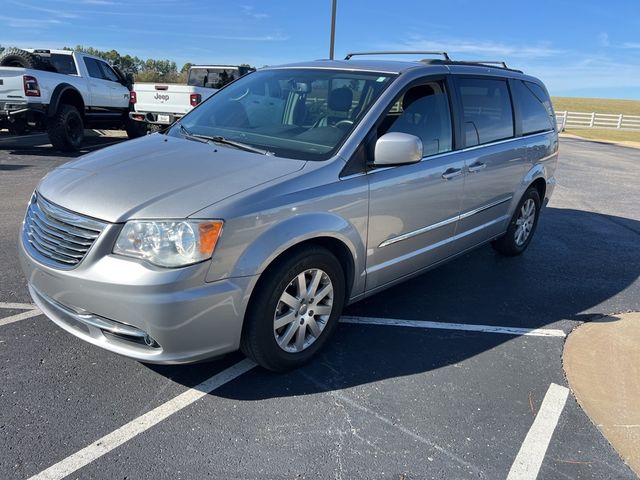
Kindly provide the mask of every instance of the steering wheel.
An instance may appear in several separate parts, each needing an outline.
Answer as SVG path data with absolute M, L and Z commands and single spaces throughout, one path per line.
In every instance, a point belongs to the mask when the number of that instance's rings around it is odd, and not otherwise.
M 229 97 L 234 101 L 238 101 L 246 97 L 250 92 L 249 88 L 248 87 L 245 91 L 236 97 Z
M 345 126 L 349 126 L 353 125 L 354 121 L 348 119 L 344 119 L 339 121 L 333 126 L 338 127 Z

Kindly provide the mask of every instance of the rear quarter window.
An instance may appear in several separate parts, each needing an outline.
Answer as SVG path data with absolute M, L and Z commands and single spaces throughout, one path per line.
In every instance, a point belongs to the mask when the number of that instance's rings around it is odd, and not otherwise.
M 57 54 L 51 54 L 49 61 L 55 68 L 58 73 L 66 74 L 71 75 L 77 75 L 77 71 L 75 63 L 71 55 Z
M 514 96 L 519 106 L 522 123 L 522 131 L 523 135 L 538 133 L 548 131 L 553 129 L 553 112 L 547 97 L 548 107 L 544 103 L 545 93 L 538 85 L 528 82 L 524 82 L 517 80 L 513 82 L 514 90 Z M 538 90 L 538 96 L 534 91 L 535 86 Z M 543 98 L 538 97 L 544 94 Z
M 463 119 L 466 142 L 466 146 L 473 146 L 479 144 L 484 144 L 513 137 L 514 133 L 513 111 L 507 81 L 500 79 L 488 79 L 459 77 L 457 81 L 463 110 Z

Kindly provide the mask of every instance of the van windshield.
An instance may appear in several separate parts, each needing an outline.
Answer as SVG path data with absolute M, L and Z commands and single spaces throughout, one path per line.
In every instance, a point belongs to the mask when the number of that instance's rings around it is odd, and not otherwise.
M 180 120 L 183 130 L 195 135 L 223 138 L 273 152 L 277 156 L 308 160 L 323 160 L 329 158 L 344 141 L 357 123 L 394 78 L 392 74 L 323 69 L 274 69 L 255 72 L 245 76 L 221 90 Z M 167 133 L 173 136 L 183 135 L 178 125 Z

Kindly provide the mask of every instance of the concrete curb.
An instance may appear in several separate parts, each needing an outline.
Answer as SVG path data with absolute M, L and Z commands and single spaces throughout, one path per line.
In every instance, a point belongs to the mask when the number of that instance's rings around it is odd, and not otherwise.
M 578 402 L 597 427 L 635 473 L 640 476 L 640 400 L 640 321 L 640 312 L 605 317 L 579 326 L 568 336 L 563 353 L 563 363 L 569 385 Z

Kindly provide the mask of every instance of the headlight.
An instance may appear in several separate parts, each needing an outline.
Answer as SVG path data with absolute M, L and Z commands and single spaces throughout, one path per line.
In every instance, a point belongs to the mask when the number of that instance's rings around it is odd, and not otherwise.
M 223 221 L 191 220 L 168 220 L 166 221 L 130 221 L 125 224 L 116 242 L 113 253 L 126 256 L 144 259 L 156 265 L 164 267 L 179 267 L 199 262 L 211 258 L 222 229 Z

